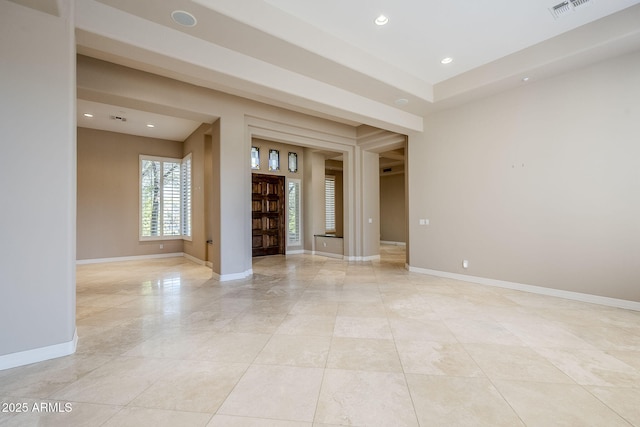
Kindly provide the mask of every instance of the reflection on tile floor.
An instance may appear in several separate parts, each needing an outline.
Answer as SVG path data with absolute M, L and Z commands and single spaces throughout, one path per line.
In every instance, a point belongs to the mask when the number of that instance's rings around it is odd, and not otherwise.
M 0 372 L 0 402 L 70 404 L 72 412 L 26 413 L 0 412 L 0 426 L 327 426 L 344 425 L 367 426 L 640 426 L 640 313 L 624 310 L 406 272 L 403 247 L 384 245 L 380 262 L 350 262 L 308 255 L 255 258 L 252 279 L 221 283 L 210 278 L 211 270 L 181 258 L 77 266 L 77 303 L 78 351 L 75 355 Z

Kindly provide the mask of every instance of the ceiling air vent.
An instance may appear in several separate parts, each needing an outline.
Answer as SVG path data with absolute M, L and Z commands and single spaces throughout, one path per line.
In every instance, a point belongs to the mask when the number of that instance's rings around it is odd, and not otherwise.
M 116 120 L 121 122 L 125 122 L 127 121 L 126 117 L 125 117 L 118 115 L 111 115 L 110 118 L 112 120 Z
M 591 0 L 570 0 L 571 4 L 574 8 L 578 8 L 591 2 Z
M 578 9 L 591 2 L 593 0 L 567 0 L 555 5 L 549 9 L 554 18 L 557 19 L 568 14 L 577 9 Z
M 569 1 L 565 1 L 552 7 L 550 10 L 554 18 L 557 19 L 566 14 L 571 12 L 572 10 L 571 6 L 569 5 Z

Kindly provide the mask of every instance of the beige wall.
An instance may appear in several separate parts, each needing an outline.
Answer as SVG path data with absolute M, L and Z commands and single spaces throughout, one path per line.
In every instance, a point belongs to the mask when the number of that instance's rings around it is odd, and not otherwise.
M 77 259 L 80 260 L 183 252 L 183 240 L 147 241 L 139 241 L 139 158 L 140 154 L 177 158 L 183 158 L 183 144 L 179 142 L 149 138 L 84 128 L 77 128 L 77 135 Z
M 553 78 L 530 83 L 514 90 L 427 117 L 424 134 L 410 135 L 408 144 L 411 249 L 410 266 L 629 300 L 640 301 L 639 277 L 640 231 L 640 143 L 640 52 L 616 58 Z M 419 218 L 429 218 L 430 226 L 418 226 Z M 469 259 L 469 268 L 465 271 L 461 265 L 463 259 Z
M 0 210 L 0 223 L 2 227 L 2 243 L 0 247 L 0 369 L 65 355 L 75 352 L 75 201 L 76 161 L 75 146 L 75 52 L 73 2 L 59 2 L 59 17 L 39 12 L 11 2 L 0 1 L 0 40 L 1 76 L 0 127 L 2 134 L 0 145 L 0 168 L 4 174 L 3 206 Z
M 379 255 L 380 233 L 380 192 L 379 169 L 379 154 L 367 151 L 362 151 L 362 191 L 360 196 L 362 205 L 362 243 L 363 247 L 362 252 L 364 257 L 374 257 Z
M 211 174 L 211 187 L 207 193 L 208 200 L 207 205 L 210 209 L 210 213 L 208 222 L 209 230 L 208 238 L 213 243 L 208 247 L 212 250 L 208 255 L 208 261 L 211 262 L 212 270 L 219 273 L 222 270 L 220 265 L 221 259 L 220 241 L 221 215 L 220 188 L 221 182 L 219 163 L 220 165 L 220 121 L 218 120 L 212 124 L 211 141 L 211 150 L 210 161 L 208 161 Z
M 314 235 L 318 235 L 325 234 L 325 185 L 324 181 L 325 175 L 325 160 L 323 155 L 315 152 L 306 148 L 303 152 L 306 166 L 304 173 L 303 188 L 303 212 L 304 234 L 304 249 L 307 251 L 316 251 Z
M 210 136 L 205 134 L 211 130 L 211 124 L 203 124 L 198 128 L 184 141 L 182 157 L 192 153 L 192 235 L 191 240 L 184 240 L 184 253 L 189 255 L 201 261 L 206 261 L 207 255 L 207 249 L 206 245 L 207 237 L 207 232 L 205 220 L 207 197 L 205 190 L 205 163 L 211 161 L 211 154 L 209 150 L 209 157 L 205 156 L 205 145 Z
M 403 172 L 391 175 L 380 175 L 380 227 L 381 231 L 380 240 L 390 242 L 406 242 L 406 224 L 405 201 L 405 176 Z

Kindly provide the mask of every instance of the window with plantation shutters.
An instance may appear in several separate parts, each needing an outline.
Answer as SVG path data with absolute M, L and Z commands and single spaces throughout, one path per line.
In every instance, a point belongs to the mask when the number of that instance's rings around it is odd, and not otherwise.
M 182 235 L 186 238 L 191 238 L 192 204 L 191 190 L 192 186 L 192 156 L 190 154 L 182 160 L 182 178 L 181 182 L 182 190 Z
M 327 175 L 325 177 L 325 232 L 330 233 L 335 233 L 336 229 L 335 214 L 335 176 Z
M 288 245 L 293 246 L 299 246 L 302 244 L 301 239 L 301 222 L 300 189 L 301 187 L 299 179 L 288 179 Z
M 141 155 L 140 160 L 140 240 L 181 238 L 190 236 L 191 232 L 191 155 L 182 160 Z

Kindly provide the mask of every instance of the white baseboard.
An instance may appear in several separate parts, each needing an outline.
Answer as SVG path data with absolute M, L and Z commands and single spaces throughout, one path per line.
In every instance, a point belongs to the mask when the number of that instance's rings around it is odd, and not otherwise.
M 343 255 L 341 254 L 330 253 L 318 251 L 313 251 L 313 255 L 315 255 L 333 258 L 339 259 L 343 259 Z
M 640 302 L 619 299 L 595 295 L 576 292 L 543 287 L 480 277 L 427 269 L 419 268 L 406 265 L 407 269 L 412 272 L 454 279 L 473 283 L 510 289 L 545 295 L 578 301 L 620 308 L 632 310 L 636 311 L 640 311 Z
M 66 356 L 75 353 L 77 346 L 78 337 L 76 328 L 72 340 L 64 343 L 9 354 L 0 356 L 0 371 L 3 370 L 56 358 Z
M 206 266 L 206 262 L 195 257 L 191 255 L 184 253 L 183 252 L 183 257 L 197 264 L 201 265 Z
M 132 261 L 148 259 L 164 258 L 181 257 L 186 255 L 182 252 L 177 253 L 155 254 L 146 255 L 134 256 L 121 257 L 105 258 L 93 259 L 77 260 L 76 263 L 78 265 L 86 264 L 105 263 L 127 261 Z
M 303 254 L 305 253 L 305 250 L 300 249 L 298 250 L 288 250 L 286 251 L 286 255 Z
M 357 261 L 355 262 L 362 261 L 376 261 L 381 259 L 379 255 L 375 255 L 371 256 L 345 256 L 342 258 L 346 261 Z
M 218 280 L 222 282 L 226 281 L 239 280 L 244 279 L 253 275 L 253 271 L 254 270 L 250 269 L 240 273 L 225 274 L 221 275 L 217 273 L 213 272 L 213 277 L 218 279 Z
M 392 245 L 399 246 L 406 246 L 406 242 L 387 241 L 386 241 L 380 241 L 380 244 Z

